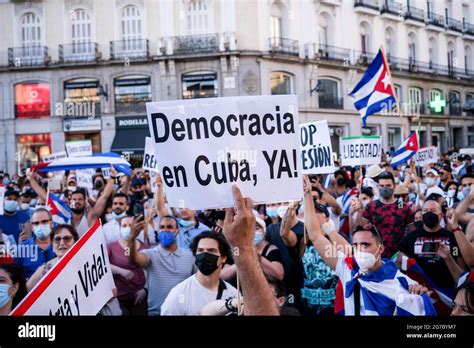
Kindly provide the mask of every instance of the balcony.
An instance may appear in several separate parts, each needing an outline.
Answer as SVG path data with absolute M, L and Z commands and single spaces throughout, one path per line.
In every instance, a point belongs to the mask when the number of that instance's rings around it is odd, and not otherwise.
M 311 43 L 306 45 L 306 57 L 310 56 L 309 51 L 313 52 L 313 57 L 321 60 L 343 62 L 348 62 L 349 64 L 350 58 L 350 49 L 347 49 L 323 44 L 319 44 L 319 48 L 315 43 Z
M 460 34 L 463 30 L 463 26 L 461 21 L 448 17 L 446 17 L 446 28 L 453 31 L 460 32 Z
M 397 2 L 395 2 L 392 0 L 385 0 L 380 10 L 382 17 L 386 17 L 391 19 L 395 19 L 402 20 L 404 16 L 403 9 L 404 11 L 402 4 Z
M 8 62 L 9 66 L 14 66 L 18 67 L 27 66 L 41 66 L 50 63 L 50 58 L 48 55 L 48 48 L 45 46 L 25 46 L 21 47 L 8 48 Z
M 86 43 L 81 43 L 67 44 L 59 45 L 59 61 L 62 63 L 85 62 L 93 62 L 99 59 L 98 44 L 93 42 L 84 42 Z
M 211 34 L 209 35 L 200 35 L 182 36 L 178 36 L 173 38 L 173 53 L 177 55 L 189 55 L 203 53 L 210 53 L 219 52 L 218 34 Z
M 294 56 L 298 56 L 299 54 L 299 45 L 297 40 L 288 39 L 284 38 L 277 37 L 273 37 L 269 39 L 270 51 L 271 54 L 280 54 Z
M 354 62 L 358 65 L 369 65 L 375 57 L 377 55 L 374 53 L 372 53 L 360 51 L 354 51 L 355 55 L 356 62 Z
M 445 27 L 445 23 L 444 16 L 436 14 L 436 13 L 430 11 L 427 14 L 426 24 L 429 25 L 441 28 L 443 28 Z
M 149 41 L 146 39 L 123 39 L 125 40 L 113 41 L 110 42 L 110 56 L 111 60 L 128 59 L 141 59 L 149 57 Z
M 401 71 L 408 71 L 410 68 L 410 61 L 407 59 L 402 58 L 394 57 L 388 54 L 387 56 L 387 60 L 389 64 L 392 71 L 398 70 Z
M 343 109 L 344 107 L 343 102 L 343 98 L 339 98 L 335 96 L 331 95 L 319 95 L 318 99 L 319 103 L 319 108 L 332 109 Z
M 474 36 L 474 25 L 463 20 L 463 30 L 464 34 L 470 35 Z
M 425 21 L 425 15 L 423 10 L 418 8 L 410 7 L 412 6 L 408 6 L 404 8 L 405 14 L 405 20 L 408 21 L 413 24 L 418 25 L 424 25 Z
M 379 8 L 379 4 L 378 0 L 354 0 L 354 9 L 356 12 L 360 12 L 374 15 L 378 15 L 380 10 Z
M 457 103 L 449 103 L 449 109 L 448 107 L 449 115 L 452 116 L 461 116 L 462 114 L 462 108 L 460 103 L 459 102 Z

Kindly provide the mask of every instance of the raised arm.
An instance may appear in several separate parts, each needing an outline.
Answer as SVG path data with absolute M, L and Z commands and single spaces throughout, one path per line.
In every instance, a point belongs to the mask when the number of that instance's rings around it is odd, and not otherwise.
M 463 232 L 460 227 L 457 220 L 457 214 L 452 210 L 448 210 L 447 215 L 447 228 L 453 232 L 454 236 L 459 248 L 460 253 L 465 263 L 469 268 L 474 266 L 474 244 L 470 243 L 467 237 Z M 467 225 L 466 232 L 470 228 L 474 227 L 474 220 Z
M 149 257 L 144 253 L 137 251 L 138 245 L 136 239 L 145 226 L 145 222 L 142 215 L 137 216 L 139 217 L 134 218 L 131 228 L 130 236 L 128 241 L 129 261 L 135 264 L 139 267 L 144 268 L 148 265 L 149 261 Z
M 111 175 L 108 180 L 103 192 L 97 200 L 94 206 L 90 211 L 88 215 L 88 221 L 89 225 L 93 224 L 103 213 L 106 207 L 107 202 L 113 191 L 114 184 L 114 180 L 118 172 L 112 167 L 111 171 Z
M 276 300 L 264 275 L 253 246 L 256 220 L 252 210 L 254 205 L 250 198 L 244 198 L 239 188 L 234 184 L 233 189 L 235 207 L 226 210 L 223 232 L 233 251 L 234 255 L 234 259 L 245 298 L 245 315 L 279 315 L 279 309 Z
M 157 213 L 160 219 L 164 216 L 168 215 L 168 212 L 165 206 L 165 197 L 164 193 L 163 182 L 160 174 L 158 173 L 157 172 L 156 178 L 157 186 L 157 190 L 155 194 L 155 200 L 154 198 L 155 208 Z
M 27 177 L 30 183 L 31 188 L 37 193 L 39 197 L 46 201 L 47 201 L 47 192 L 37 181 L 35 177 L 35 173 L 34 171 L 30 171 L 27 175 Z
M 470 194 L 463 200 L 459 203 L 455 210 L 456 215 L 458 220 L 464 223 L 468 223 L 472 218 L 472 215 L 466 213 L 470 204 L 474 201 L 474 184 L 472 184 Z
M 292 224 L 296 215 L 295 210 L 294 204 L 290 203 L 287 211 L 280 226 L 280 235 L 285 245 L 289 247 L 295 247 L 297 243 L 297 237 L 295 233 L 291 230 Z

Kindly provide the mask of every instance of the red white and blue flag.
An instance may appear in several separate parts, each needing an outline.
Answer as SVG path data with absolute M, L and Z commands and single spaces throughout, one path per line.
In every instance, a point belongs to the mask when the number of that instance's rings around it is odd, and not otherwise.
M 363 126 L 365 127 L 367 117 L 384 109 L 388 108 L 395 103 L 395 94 L 392 85 L 392 80 L 385 57 L 382 50 L 379 50 L 377 55 L 368 67 L 362 78 L 350 93 L 349 96 L 353 97 L 354 106 L 359 112 L 361 114 Z
M 391 166 L 395 168 L 397 166 L 408 161 L 411 157 L 415 155 L 419 148 L 417 132 L 412 132 L 401 144 L 396 151 L 394 156 L 391 161 Z
M 48 193 L 46 205 L 52 216 L 53 221 L 55 225 L 60 224 L 68 224 L 72 218 L 72 212 L 70 208 L 67 203 L 58 198 L 57 196 L 51 193 Z

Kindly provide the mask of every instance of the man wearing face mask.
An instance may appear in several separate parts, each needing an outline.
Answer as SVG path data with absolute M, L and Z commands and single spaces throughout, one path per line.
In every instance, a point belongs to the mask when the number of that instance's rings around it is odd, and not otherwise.
M 237 290 L 231 285 L 220 278 L 222 269 L 227 259 L 231 254 L 231 250 L 223 235 L 213 232 L 204 232 L 194 238 L 191 247 L 196 259 L 195 263 L 198 269 L 196 273 L 173 288 L 163 303 L 161 310 L 161 315 L 199 315 L 204 307 L 209 303 L 213 301 L 237 296 Z
M 112 207 L 111 220 L 103 225 L 104 236 L 107 244 L 113 242 L 117 241 L 120 237 L 120 220 L 126 216 L 129 208 L 129 201 L 128 196 L 123 193 L 116 193 L 112 201 Z
M 53 228 L 52 216 L 48 210 L 44 208 L 38 208 L 33 214 L 31 218 L 31 222 L 33 229 L 33 236 L 25 241 L 21 242 L 19 250 L 28 251 L 16 256 L 15 261 L 22 269 L 24 274 L 27 279 L 33 275 L 37 268 L 43 264 L 56 257 L 51 243 L 50 234 Z
M 195 272 L 195 268 L 194 264 L 195 260 L 191 252 L 180 247 L 177 242 L 177 235 L 180 234 L 177 219 L 169 215 L 160 216 L 159 230 L 156 234 L 160 244 L 150 249 L 146 249 L 141 251 L 136 251 L 136 241 L 138 234 L 142 231 L 145 224 L 143 220 L 143 216 L 136 218 L 132 226 L 131 234 L 129 239 L 130 257 L 131 262 L 144 269 L 146 273 L 148 294 L 148 315 L 153 316 L 160 315 L 162 308 L 162 304 L 172 288 Z
M 19 199 L 19 205 L 17 209 L 18 210 L 23 212 L 27 214 L 31 219 L 32 214 L 34 211 L 34 209 L 30 207 L 30 204 L 32 197 L 30 190 L 25 190 L 27 191 L 22 192 Z
M 132 191 L 130 207 L 128 213 L 129 215 L 136 216 L 144 213 L 144 205 L 148 198 L 145 189 L 145 181 L 140 178 L 133 178 L 131 185 L 131 193 Z
M 385 246 L 382 257 L 391 257 L 397 252 L 399 244 L 404 235 L 405 227 L 414 221 L 414 214 L 409 204 L 405 204 L 402 200 L 395 199 L 394 195 L 395 185 L 393 175 L 389 172 L 384 172 L 379 175 L 378 185 L 380 197 L 379 199 L 369 202 L 363 211 L 362 218 L 358 218 L 357 225 L 364 225 L 369 222 L 375 226 L 381 235 Z
M 474 218 L 474 174 L 465 174 L 461 179 L 461 184 L 459 188 L 460 194 L 458 197 L 461 201 L 456 208 L 456 213 L 460 222 L 465 225 L 472 219 Z
M 338 234 L 333 225 L 327 221 L 322 224 L 316 213 L 312 200 L 311 192 L 308 188 L 309 180 L 305 177 L 304 187 L 305 211 L 305 224 L 312 244 L 326 264 L 332 269 L 339 278 L 342 289 L 336 290 L 335 312 L 344 315 L 379 315 L 383 316 L 404 315 L 434 315 L 435 311 L 427 295 L 427 289 L 400 272 L 393 261 L 383 261 L 381 257 L 385 248 L 380 235 L 373 224 L 358 225 L 353 233 L 352 249 L 350 244 Z
M 18 243 L 20 234 L 23 229 L 24 225 L 30 218 L 28 214 L 22 211 L 17 210 L 19 204 L 18 201 L 20 196 L 19 192 L 12 189 L 8 189 L 5 193 L 4 198 L 4 215 L 0 215 L 0 228 L 6 235 L 10 235 L 14 238 L 16 243 Z
M 425 173 L 424 183 L 426 186 L 425 190 L 422 192 L 420 192 L 420 198 L 423 200 L 428 197 L 432 194 L 434 193 L 442 195 L 444 195 L 444 193 L 442 189 L 438 186 L 439 180 L 439 176 L 438 172 L 434 169 L 428 169 Z
M 177 238 L 177 242 L 180 247 L 187 250 L 190 250 L 190 246 L 194 238 L 201 233 L 206 231 L 210 231 L 210 228 L 202 223 L 196 220 L 196 211 L 191 209 L 185 208 L 179 208 L 178 213 L 179 218 L 178 219 L 179 224 L 180 232 Z
M 442 257 L 437 252 L 441 243 L 448 247 L 451 254 L 460 268 L 465 270 L 466 266 L 461 254 L 453 232 L 440 227 L 440 222 L 443 215 L 440 205 L 434 201 L 428 201 L 424 203 L 422 210 L 422 219 L 423 223 L 422 228 L 416 230 L 408 234 L 401 242 L 399 248 L 400 251 L 398 257 L 400 261 L 405 256 L 414 258 L 431 282 L 441 288 L 448 289 L 455 287 L 455 282 L 448 267 Z M 436 303 L 437 310 L 445 312 L 442 303 Z

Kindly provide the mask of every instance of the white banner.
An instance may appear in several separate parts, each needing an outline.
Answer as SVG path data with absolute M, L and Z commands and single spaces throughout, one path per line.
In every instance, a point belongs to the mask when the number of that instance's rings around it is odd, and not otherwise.
M 69 157 L 75 157 L 88 156 L 92 155 L 92 143 L 90 139 L 85 139 L 87 140 L 81 140 L 69 141 L 65 142 L 66 150 Z
M 237 183 L 245 196 L 249 196 L 257 203 L 297 200 L 302 198 L 302 180 L 300 170 L 301 161 L 298 128 L 298 108 L 296 95 L 279 95 L 274 96 L 211 98 L 147 103 L 148 122 L 155 147 L 156 161 L 164 183 L 169 205 L 173 207 L 187 207 L 193 209 L 201 209 L 227 207 L 233 206 L 232 185 Z
M 76 176 L 77 186 L 89 189 L 93 189 L 93 177 L 96 173 L 96 169 L 79 169 L 77 170 L 76 171 Z
M 421 166 L 422 167 L 427 164 L 433 163 L 437 163 L 439 158 L 438 155 L 438 148 L 435 146 L 430 146 L 432 147 L 427 147 L 419 149 L 418 151 L 415 155 L 415 161 L 417 166 Z
M 158 166 L 156 160 L 155 150 L 154 147 L 154 143 L 151 137 L 146 137 L 145 140 L 145 147 L 143 161 L 142 168 L 145 170 L 149 170 L 158 171 Z
M 302 160 L 302 174 L 319 174 L 334 173 L 335 169 L 334 164 L 334 158 L 332 152 L 332 148 L 328 125 L 326 120 L 313 122 L 302 124 L 300 126 L 301 158 Z
M 42 160 L 44 161 L 42 162 L 47 162 L 67 157 L 67 153 L 64 151 L 60 152 L 59 152 L 48 155 L 43 156 Z
M 356 136 L 352 137 L 343 137 L 340 141 L 340 147 L 342 162 L 342 166 L 350 166 L 367 165 L 378 164 L 381 162 L 382 140 L 380 136 Z
M 0 184 L 0 215 L 4 215 L 4 197 L 6 190 L 6 186 L 2 184 Z
M 99 219 L 71 248 L 53 267 L 28 294 L 16 308 L 10 314 L 14 316 L 31 315 L 77 316 L 96 315 L 101 309 L 113 296 L 112 291 L 115 287 L 103 232 Z

